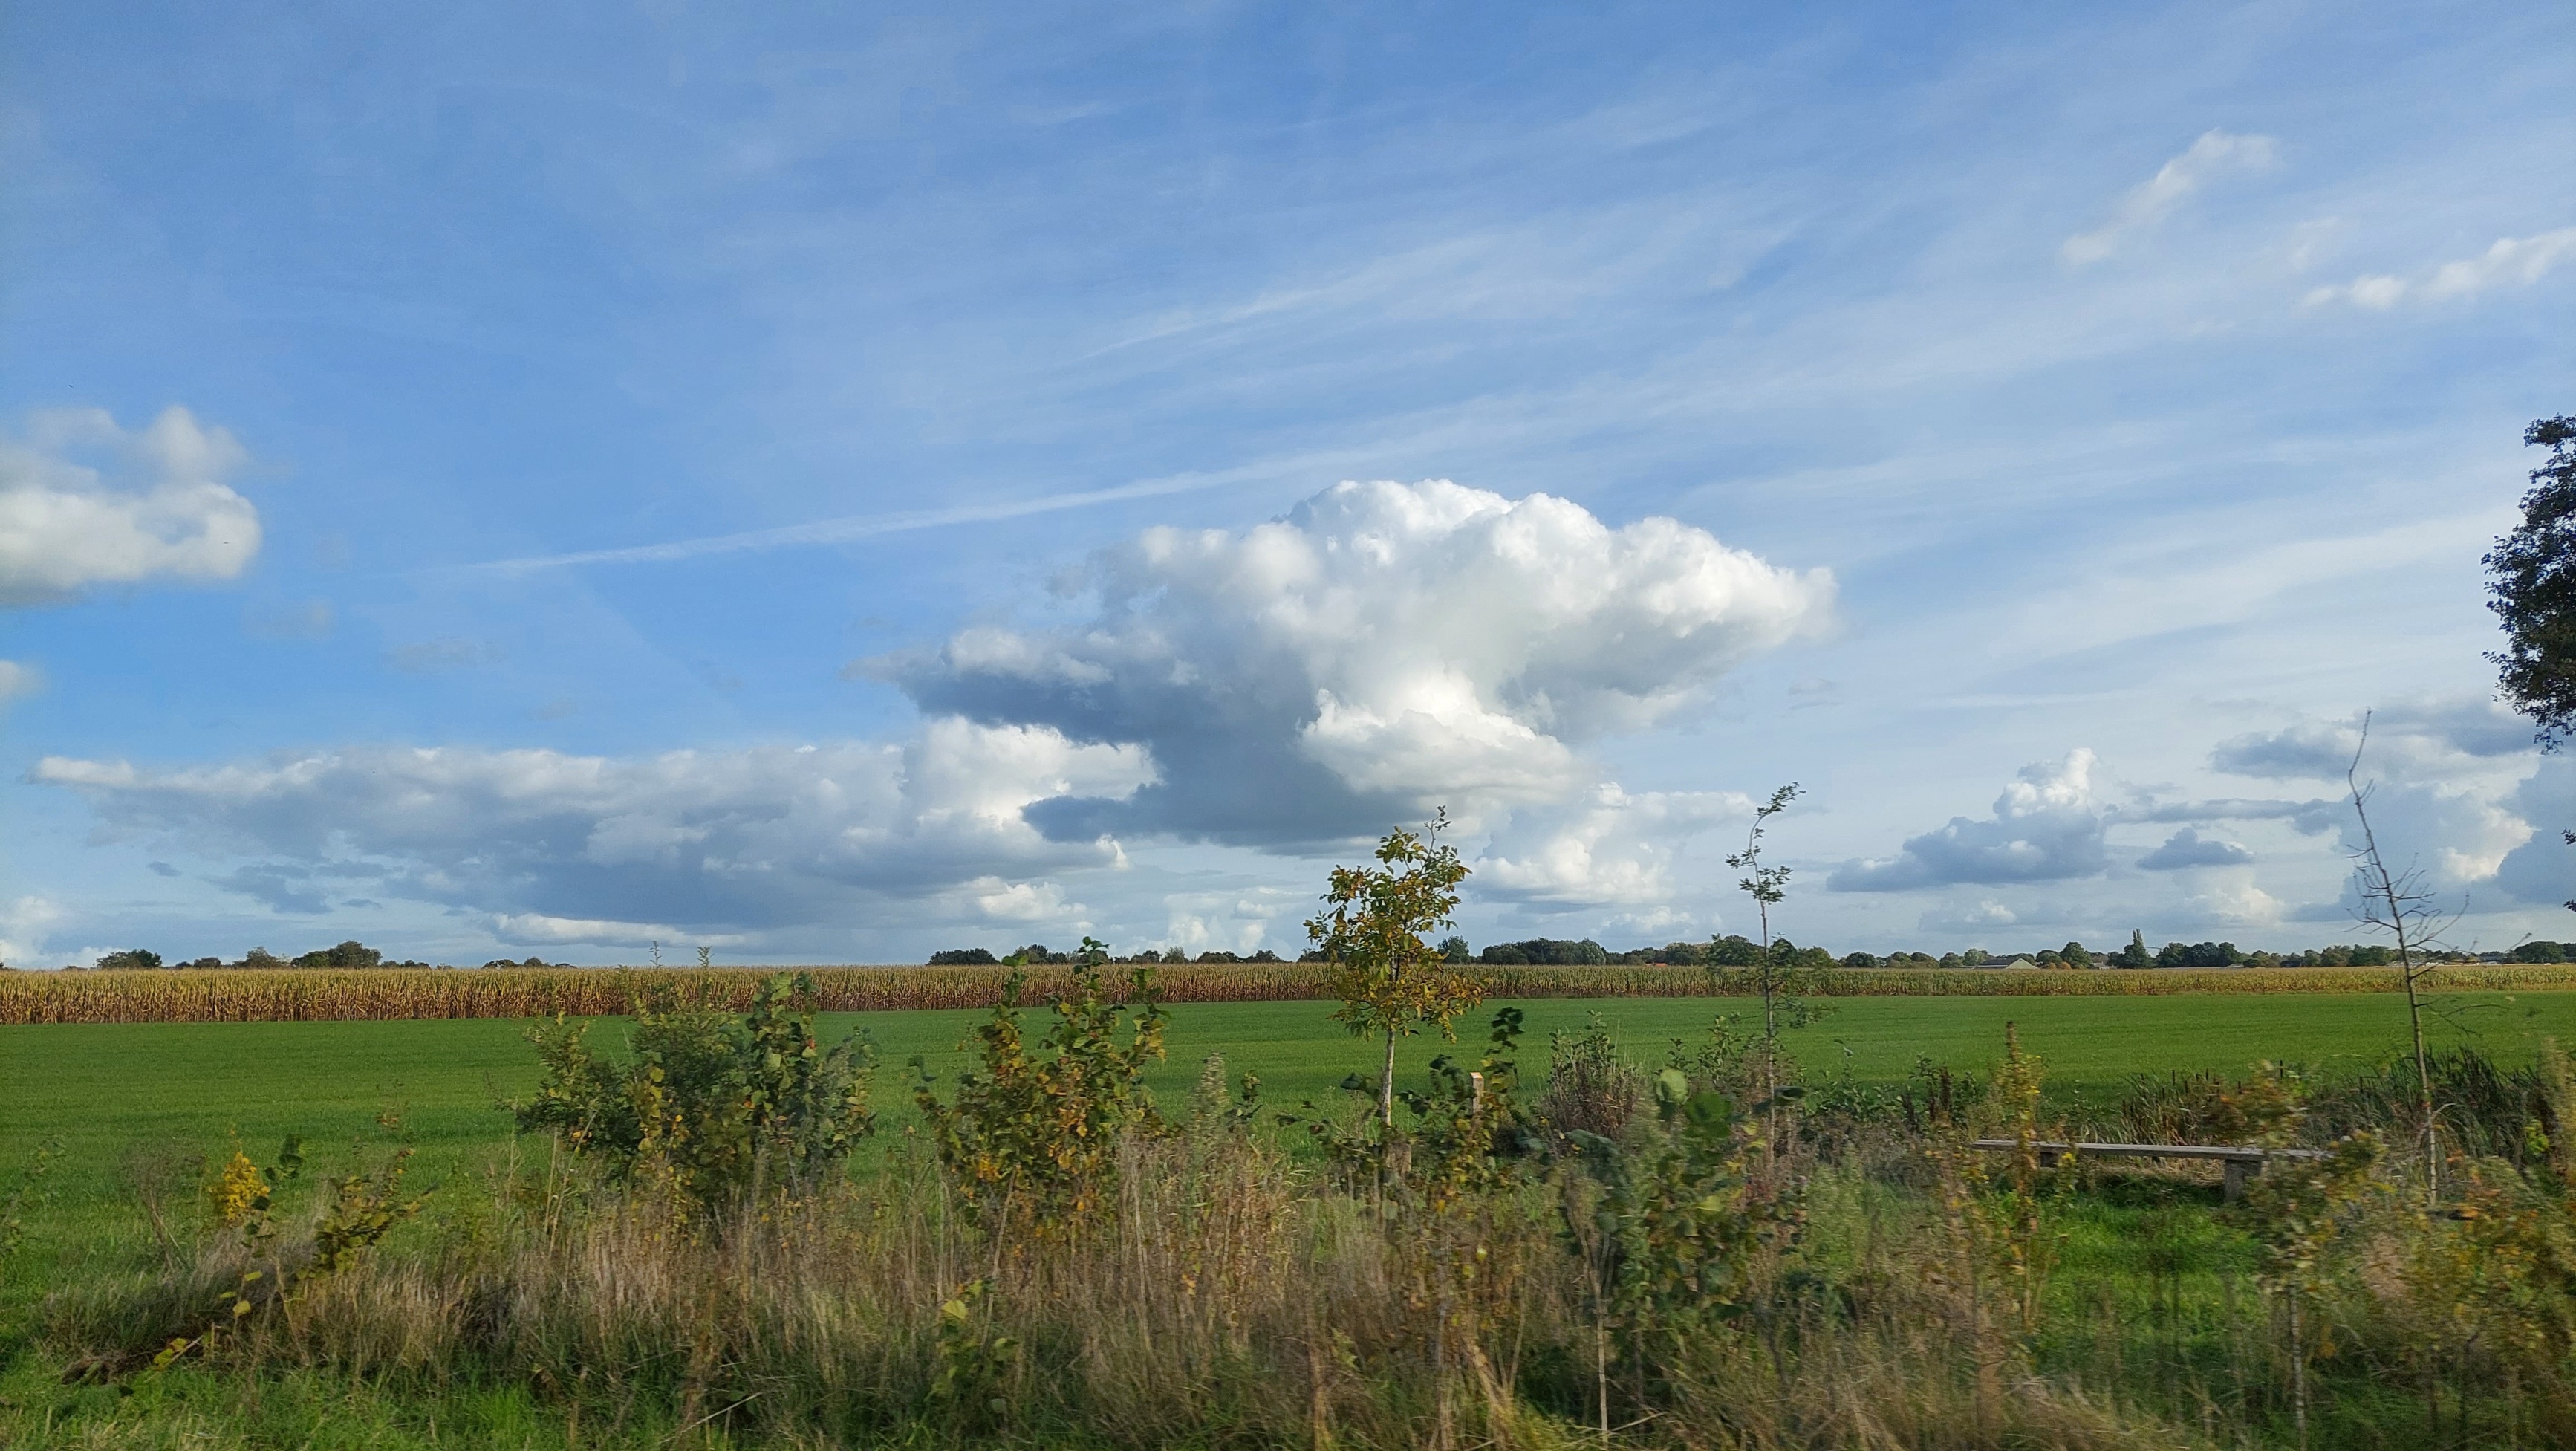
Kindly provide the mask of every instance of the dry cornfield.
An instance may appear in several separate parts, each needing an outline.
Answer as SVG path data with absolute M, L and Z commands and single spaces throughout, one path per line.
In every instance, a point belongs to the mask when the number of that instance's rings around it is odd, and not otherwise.
M 622 1014 L 646 987 L 674 989 L 738 1011 L 773 968 L 565 968 L 0 972 L 0 1024 L 392 1020 Z M 2394 967 L 2172 970 L 1835 969 L 1801 980 L 1809 992 L 1824 997 L 1999 996 L 2158 996 L 2195 993 L 2376 993 L 2402 990 Z M 1013 969 L 1002 967 L 838 966 L 810 968 L 815 1008 L 828 1012 L 985 1008 L 996 1004 Z M 1749 969 L 1616 965 L 1482 968 L 1488 995 L 1503 999 L 1749 996 L 1757 992 Z M 1317 1000 L 1328 996 L 1316 964 L 1211 963 L 1162 965 L 1154 975 L 1164 1001 L 1176 1003 Z M 2443 990 L 2474 993 L 2576 988 L 2576 966 L 2461 966 L 2440 970 Z M 1072 988 L 1071 968 L 1027 969 L 1026 1001 L 1042 1001 Z

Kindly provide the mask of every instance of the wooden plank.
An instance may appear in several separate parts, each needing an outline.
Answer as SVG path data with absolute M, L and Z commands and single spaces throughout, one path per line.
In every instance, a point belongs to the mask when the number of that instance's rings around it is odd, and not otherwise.
M 2223 1162 L 2223 1198 L 2231 1203 L 2241 1197 L 2250 1178 L 2261 1173 L 2268 1159 L 2314 1159 L 2326 1157 L 2324 1151 L 2309 1149 L 2266 1149 L 2248 1146 L 2159 1145 L 2047 1142 L 2033 1141 L 2029 1147 L 2049 1163 L 2070 1152 L 2082 1155 L 2218 1160 Z M 2020 1147 L 2017 1140 L 1974 1140 L 1972 1147 L 1982 1150 L 2010 1150 Z
M 2071 1151 L 2081 1155 L 2177 1158 L 2261 1163 L 2268 1158 L 2322 1158 L 2323 1151 L 2308 1149 L 2267 1149 L 2250 1146 L 2122 1144 L 2080 1142 L 2070 1146 L 2063 1142 L 2033 1142 L 2030 1147 L 2040 1153 L 2055 1155 Z M 1974 1141 L 1973 1147 L 1982 1150 L 2007 1150 L 2017 1148 L 2016 1140 L 1988 1139 Z

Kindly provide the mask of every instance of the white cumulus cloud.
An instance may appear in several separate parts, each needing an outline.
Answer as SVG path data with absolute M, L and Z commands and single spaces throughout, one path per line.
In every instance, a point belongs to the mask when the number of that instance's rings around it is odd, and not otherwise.
M 2172 834 L 2163 844 L 2139 859 L 2138 865 L 2145 870 L 2162 871 L 2243 865 L 2253 861 L 2253 854 L 2240 843 L 2216 838 L 2203 838 L 2196 828 L 2186 827 Z
M 1832 612 L 1832 577 L 1782 569 L 1670 518 L 1610 527 L 1574 503 L 1541 493 L 1516 500 L 1444 481 L 1344 483 L 1308 499 L 1285 517 L 1245 531 L 1155 529 L 1093 559 L 1080 575 L 1092 601 L 1089 619 L 1047 632 L 979 627 L 937 648 L 863 661 L 852 669 L 894 682 L 925 710 L 1050 729 L 1074 740 L 1137 744 L 1149 749 L 1160 778 L 1121 801 L 1049 800 L 1030 813 L 1051 834 L 1077 839 L 1139 830 L 1262 846 L 1332 841 L 1379 831 L 1444 804 L 1466 819 L 1499 822 L 1514 809 L 1582 803 L 1603 779 L 1580 749 L 1601 734 L 1653 725 L 1750 656 L 1824 627 Z
M 2196 139 L 2188 149 L 2169 160 L 2150 178 L 2124 195 L 2102 227 L 2067 238 L 2060 249 L 2067 263 L 2081 267 L 2107 259 L 2138 234 L 2152 228 L 2190 196 L 2216 178 L 2232 173 L 2267 170 L 2277 158 L 2277 142 L 2266 135 L 2237 135 L 2213 128 Z
M 2370 713 L 2365 746 L 2362 716 L 2297 723 L 2276 731 L 2247 734 L 2221 743 L 2210 757 L 2214 769 L 2248 776 L 2328 780 L 2341 787 L 2359 752 L 2359 778 L 2370 793 L 2367 804 L 2382 847 L 2395 867 L 2421 866 L 2436 887 L 2461 888 L 2493 879 L 2511 858 L 2528 864 L 2546 858 L 2554 833 L 2535 832 L 2555 769 L 2537 750 L 2530 722 L 2490 700 L 2468 698 L 2406 702 Z M 2309 802 L 2298 819 L 2302 826 L 2332 827 L 2348 852 L 2361 844 L 2349 797 Z M 2532 897 L 2541 887 L 2525 879 L 2518 867 L 2506 884 L 2518 895 Z
M 1672 868 L 1678 847 L 1689 837 L 1721 821 L 1744 819 L 1753 808 L 1749 798 L 1734 792 L 1627 792 L 1615 784 L 1603 783 L 1578 805 L 1558 811 L 1522 811 L 1489 845 L 1476 870 L 1479 896 L 1563 905 L 1650 904 L 1666 902 L 1676 891 Z
M 124 431 L 104 410 L 55 410 L 34 414 L 20 439 L 0 439 L 0 604 L 23 605 L 67 598 L 90 586 L 138 583 L 155 577 L 200 582 L 236 578 L 261 547 L 258 510 L 224 481 L 248 463 L 248 455 L 226 430 L 201 426 L 185 408 L 172 407 L 139 432 Z
M 2576 258 L 2576 226 L 2520 238 L 2500 238 L 2478 256 L 2451 261 L 2411 277 L 2383 274 L 2364 275 L 2347 283 L 2315 288 L 2303 299 L 2310 307 L 2342 302 L 2372 310 L 2386 310 L 2408 300 L 2431 302 L 2472 297 L 2498 287 L 2534 285 L 2560 264 Z
M 2368 751 L 2360 762 L 2365 778 L 2387 773 L 2413 778 L 2445 778 L 2490 771 L 2536 751 L 2532 723 L 2490 700 L 2452 699 L 2409 702 L 2372 711 L 2368 718 Z M 2282 780 L 2308 778 L 2342 781 L 2363 745 L 2363 717 L 2357 714 L 2339 720 L 2300 722 L 2275 731 L 2244 734 L 2222 742 L 2210 756 L 2213 769 L 2234 774 Z
M 2095 752 L 2079 747 L 2058 762 L 2027 765 L 1997 799 L 1992 820 L 1956 817 L 1939 829 L 1906 840 L 1895 857 L 1847 861 L 1829 876 L 1828 888 L 1835 891 L 1895 891 L 1963 883 L 2000 883 L 2059 880 L 2096 875 L 2106 866 L 2106 817 L 2094 789 Z
M 2436 888 L 2459 888 L 2493 879 L 2508 855 L 2535 835 L 2533 826 L 2497 800 L 2474 788 L 2451 788 L 2429 783 L 2382 781 L 2372 789 L 2366 802 L 2372 829 L 2393 870 L 2420 865 Z M 2348 852 L 2359 850 L 2364 843 L 2357 819 L 2347 809 L 2340 824 L 2340 839 Z
M 1089 922 L 1077 920 L 1086 909 L 1081 903 L 1068 901 L 1062 885 L 1053 881 L 1029 882 L 1005 882 L 1000 877 L 986 876 L 970 884 L 970 895 L 980 916 L 995 921 L 1020 922 L 1055 922 L 1074 921 L 1077 926 L 1087 927 Z
M 61 904 L 42 894 L 29 894 L 0 902 L 0 965 L 18 968 L 35 967 L 52 928 L 68 916 Z
M 2285 920 L 2285 905 L 2249 880 L 2226 880 L 2187 898 L 2181 911 L 2185 919 L 2227 927 L 2275 927 Z
M 2537 770 L 2519 785 L 2505 803 L 2517 818 L 2533 829 L 2529 837 L 2502 857 L 2496 873 L 2497 884 L 2519 900 L 2536 904 L 2565 904 L 2576 899 L 2576 843 L 2569 842 L 2565 833 L 2576 829 L 2576 756 L 2555 752 L 2542 760 Z M 2576 919 L 2571 919 L 2568 931 L 2576 936 Z
M 2016 926 L 2021 922 L 2021 916 L 2005 903 L 1990 899 L 1981 899 L 1972 903 L 1927 911 L 1918 921 L 1920 930 L 1945 934 L 1986 932 Z

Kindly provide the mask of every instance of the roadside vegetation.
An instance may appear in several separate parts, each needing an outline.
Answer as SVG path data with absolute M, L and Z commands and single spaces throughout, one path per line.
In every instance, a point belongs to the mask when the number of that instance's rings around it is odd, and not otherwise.
M 2416 1157 L 2415 1084 L 2403 1073 L 2311 1079 L 2281 1068 L 2137 1078 L 2115 1104 L 2076 1117 L 2048 1092 L 2047 1065 L 2009 1039 L 1986 1074 L 1923 1063 L 1900 1084 L 1858 1084 L 1769 1052 L 1749 1015 L 1682 1042 L 1621 1043 L 1599 1023 L 1528 1042 L 1518 1008 L 1463 1014 L 1457 1045 L 1382 1100 L 1377 1072 L 1354 1073 L 1350 1091 L 1285 1103 L 1221 1058 L 1198 1064 L 1195 1089 L 1159 1102 L 1141 1087 L 1166 1038 L 1151 970 L 1115 986 L 1095 967 L 1052 1004 L 993 1007 L 970 1036 L 963 1072 L 873 1063 L 863 1042 L 827 1042 L 798 983 L 779 978 L 743 1013 L 668 998 L 644 1005 L 630 1051 L 596 1054 L 573 1022 L 538 1031 L 516 1153 L 430 1188 L 413 1175 L 399 1116 L 348 1149 L 238 1144 L 134 1202 L 152 1225 L 131 1263 L 53 1285 L 22 1310 L 0 1423 L 29 1444 L 277 1445 L 330 1425 L 324 1444 L 1346 1446 L 2551 1446 L 2576 1437 L 2576 1220 L 2569 1201 L 2576 1102 L 2563 1056 L 2505 1068 L 2468 1049 L 2435 1054 L 2438 1162 Z M 2326 1157 L 2277 1164 L 2234 1206 L 2188 1169 L 2110 1170 L 2036 1150 L 2063 1136 L 2317 1147 Z M 923 1129 L 879 1141 L 885 1105 L 917 1099 Z M 42 1212 L 43 1173 L 20 1179 L 6 1213 Z

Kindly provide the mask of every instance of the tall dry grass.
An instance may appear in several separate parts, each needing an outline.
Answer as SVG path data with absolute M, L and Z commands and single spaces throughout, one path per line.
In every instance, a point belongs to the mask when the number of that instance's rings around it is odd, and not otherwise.
M 1911 1130 L 1885 1117 L 1826 1137 L 1788 1129 L 1758 1170 L 1796 1202 L 1795 1229 L 1757 1254 L 1736 1313 L 1676 1337 L 1602 1322 L 1559 1217 L 1570 1166 L 1539 1163 L 1477 1210 L 1469 1255 L 1458 1236 L 1235 1120 L 1202 1111 L 1173 1133 L 1122 1142 L 1117 1196 L 1076 1237 L 1016 1243 L 986 1237 L 955 1207 L 930 1155 L 903 1145 L 870 1178 L 711 1221 L 648 1193 L 614 1193 L 579 1162 L 548 1153 L 442 1189 L 435 1211 L 349 1270 L 319 1278 L 204 1353 L 251 1375 L 324 1376 L 393 1396 L 526 1386 L 561 1419 L 568 1444 L 1043 1446 L 1833 1448 L 2139 1448 L 2292 1445 L 2292 1324 L 2250 1279 L 2190 1302 L 2173 1271 L 2086 1280 L 2050 1248 L 2087 1231 L 2085 1202 L 1962 1150 L 1992 1118 Z M 2576 1445 L 2576 1224 L 2559 1169 L 2458 1159 L 2450 1201 L 2428 1211 L 2413 1166 L 2392 1162 L 2328 1235 L 2304 1304 L 2332 1342 L 2309 1393 L 2314 1446 Z M 128 1376 L 244 1267 L 236 1242 L 209 1233 L 192 1259 L 60 1290 L 47 1306 L 44 1342 L 78 1373 Z M 2185 1198 L 2158 1234 L 2207 1216 Z M 1485 1280 L 1477 1315 L 1454 1311 Z
M 0 1025 L 40 1023 L 207 1022 L 590 1016 L 623 1013 L 647 983 L 703 994 L 714 1005 L 740 1010 L 774 969 L 516 969 L 222 970 L 0 972 Z M 1839 969 L 1818 974 L 1808 990 L 1815 996 L 2149 996 L 2208 993 L 2369 993 L 2402 991 L 2398 968 L 2143 970 Z M 1491 998 L 1571 998 L 1749 996 L 1759 993 L 1749 969 L 1613 966 L 1479 968 Z M 1012 970 L 994 967 L 823 967 L 809 969 L 817 1009 L 838 1012 L 991 1007 Z M 1157 969 L 1165 1002 L 1301 1001 L 1328 998 L 1319 970 L 1312 964 L 1185 964 Z M 2576 989 L 2576 966 L 2485 966 L 2444 969 L 2445 990 L 2470 992 Z M 1074 990 L 1070 968 L 1029 969 L 1029 1001 Z
M 1523 1263 L 1509 1301 L 1465 1338 L 1441 1325 L 1409 1235 L 1311 1170 L 1239 1133 L 1128 1143 L 1124 1192 L 1094 1233 L 1069 1245 L 997 1246 L 944 1215 L 938 1179 L 920 1162 L 893 1165 L 872 1182 L 707 1229 L 654 1200 L 610 1198 L 546 1172 L 497 1177 L 469 1210 L 350 1272 L 327 1279 L 214 1352 L 217 1362 L 250 1370 L 324 1372 L 385 1389 L 527 1384 L 562 1412 L 573 1444 L 643 1444 L 720 1430 L 736 1444 L 1554 1448 L 1596 1444 L 1591 1336 L 1576 1268 L 1535 1213 L 1518 1222 Z M 1762 1267 L 1778 1305 L 1772 1323 L 1668 1346 L 1653 1366 L 1613 1362 L 1615 1445 L 1661 1447 L 2154 1448 L 2217 1445 L 2194 1430 L 2013 1357 L 2001 1382 L 1981 1386 L 1974 1312 L 1886 1236 L 1857 1297 L 1790 1288 L 1785 1260 Z M 48 1336 L 77 1366 L 129 1372 L 151 1346 L 136 1317 L 139 1280 L 56 1297 Z M 158 1308 L 219 1287 L 239 1268 L 219 1252 L 146 1298 Z

